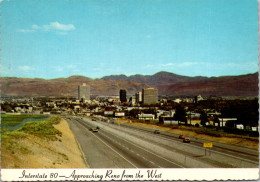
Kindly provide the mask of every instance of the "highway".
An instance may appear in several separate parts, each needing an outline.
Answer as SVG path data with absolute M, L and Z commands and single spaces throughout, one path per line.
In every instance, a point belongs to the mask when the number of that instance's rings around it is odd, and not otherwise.
M 89 118 L 74 117 L 66 118 L 80 146 L 86 161 L 90 168 L 215 168 L 224 167 L 228 168 L 239 167 L 245 167 L 247 168 L 258 167 L 258 151 L 244 148 L 217 143 L 214 142 L 210 154 L 208 150 L 205 157 L 205 150 L 202 146 L 203 140 L 195 139 L 191 138 L 191 143 L 183 143 L 182 140 L 178 139 L 178 135 L 161 131 L 160 134 L 154 134 L 152 129 L 137 127 L 125 124 L 118 125 L 100 121 L 93 121 Z M 97 132 L 90 131 L 90 128 L 94 128 L 98 126 L 101 129 Z
M 220 153 L 224 153 L 224 155 L 230 155 L 234 157 L 234 156 L 238 158 L 243 158 L 244 160 L 248 160 L 257 164 L 258 164 L 259 157 L 259 153 L 258 150 L 251 149 L 249 148 L 232 145 L 225 144 L 196 138 L 188 137 L 190 138 L 192 142 L 189 144 L 195 147 L 202 147 L 204 142 L 209 142 L 213 143 L 213 147 L 214 146 L 211 150 L 211 152 Z M 177 134 L 161 131 L 160 132 L 160 136 L 158 137 L 162 137 L 162 138 L 176 141 L 180 141 L 182 140 L 178 139 L 179 135 Z M 147 128 L 139 127 L 127 124 L 121 124 L 121 127 L 131 128 L 133 130 L 145 132 L 152 134 L 154 131 L 155 130 Z

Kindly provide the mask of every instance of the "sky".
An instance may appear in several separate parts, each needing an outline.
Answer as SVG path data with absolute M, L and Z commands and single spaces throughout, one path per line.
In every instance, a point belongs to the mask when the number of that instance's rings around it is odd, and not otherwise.
M 151 75 L 161 71 L 166 71 L 185 76 L 212 76 L 237 75 L 258 72 L 258 8 L 257 0 L 0 0 L 1 55 L 0 70 L 1 76 L 16 77 L 41 78 L 49 79 L 63 77 L 68 77 L 72 75 L 81 75 L 93 78 L 99 78 L 109 75 L 124 74 L 128 76 L 138 74 Z

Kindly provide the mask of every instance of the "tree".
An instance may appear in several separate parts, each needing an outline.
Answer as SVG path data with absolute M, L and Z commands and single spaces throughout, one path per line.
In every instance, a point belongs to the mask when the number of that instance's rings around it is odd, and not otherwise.
M 218 116 L 214 116 L 213 122 L 215 127 L 215 123 L 218 123 L 218 127 L 220 127 L 220 122 Z
M 1 105 L 2 109 L 3 110 L 7 112 L 12 112 L 12 109 L 10 105 L 8 104 L 3 104 Z
M 186 118 L 187 114 L 183 106 L 180 105 L 176 107 L 176 110 L 174 115 L 174 119 L 178 121 L 179 124 L 179 120 L 181 122 L 185 122 L 186 125 L 187 123 L 187 116 Z
M 141 111 L 138 109 L 132 109 L 131 111 L 130 109 L 129 116 L 136 118 L 135 117 L 139 114 L 141 114 Z
M 203 110 L 200 114 L 201 125 L 205 126 L 208 121 L 209 121 L 208 118 L 207 113 L 204 111 Z

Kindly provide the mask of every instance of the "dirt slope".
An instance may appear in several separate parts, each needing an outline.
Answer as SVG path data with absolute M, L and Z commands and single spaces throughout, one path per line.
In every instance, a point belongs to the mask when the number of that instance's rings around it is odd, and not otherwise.
M 62 137 L 57 137 L 60 139 L 56 141 L 49 141 L 36 137 L 31 136 L 21 139 L 19 139 L 15 142 L 19 143 L 19 146 L 22 146 L 22 151 L 20 147 L 20 149 L 13 152 L 4 148 L 2 148 L 1 155 L 1 167 L 4 168 L 84 168 L 88 167 L 83 158 L 80 150 L 74 136 L 69 127 L 66 121 L 62 119 L 59 124 L 55 125 L 55 128 L 62 132 Z

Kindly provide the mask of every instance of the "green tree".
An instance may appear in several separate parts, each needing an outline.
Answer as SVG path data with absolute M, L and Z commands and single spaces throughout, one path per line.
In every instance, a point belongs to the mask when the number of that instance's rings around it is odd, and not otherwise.
M 214 116 L 214 121 L 213 119 L 214 125 L 215 127 L 215 123 L 218 123 L 218 128 L 220 126 L 220 122 L 218 116 Z
M 0 106 L 3 108 L 1 109 L 7 112 L 12 112 L 12 109 L 10 105 L 8 104 L 4 104 Z
M 200 120 L 201 120 L 200 124 L 204 126 L 205 126 L 208 121 L 209 121 L 208 118 L 207 113 L 204 111 L 203 110 L 200 114 Z
M 141 111 L 138 109 L 133 109 L 129 111 L 129 116 L 134 117 L 134 118 L 139 114 L 141 114 Z
M 187 123 L 187 116 L 186 118 L 187 114 L 183 106 L 179 105 L 176 107 L 175 115 L 174 113 L 174 119 L 178 121 L 178 123 L 181 122 L 185 122 L 186 125 Z

